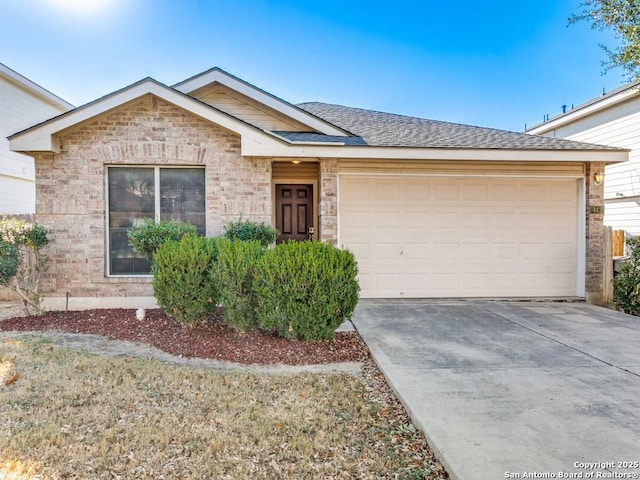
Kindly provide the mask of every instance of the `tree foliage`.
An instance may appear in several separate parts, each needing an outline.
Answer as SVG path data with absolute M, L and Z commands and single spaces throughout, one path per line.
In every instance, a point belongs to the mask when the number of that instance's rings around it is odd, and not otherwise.
M 592 29 L 603 30 L 612 30 L 619 43 L 618 47 L 612 48 L 599 44 L 606 53 L 609 61 L 602 61 L 605 71 L 618 67 L 623 69 L 629 78 L 635 80 L 640 78 L 640 0 L 587 0 L 578 5 L 582 10 L 569 18 L 569 24 L 574 24 L 583 21 L 589 22 Z

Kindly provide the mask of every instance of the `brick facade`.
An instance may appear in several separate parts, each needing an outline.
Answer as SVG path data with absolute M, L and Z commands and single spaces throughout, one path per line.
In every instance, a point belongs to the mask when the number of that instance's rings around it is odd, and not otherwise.
M 605 168 L 604 163 L 586 163 L 585 173 L 586 219 L 585 223 L 586 227 L 585 233 L 586 237 L 586 278 L 585 283 L 586 299 L 589 303 L 604 304 L 604 267 L 604 260 L 605 230 L 603 222 L 604 214 L 604 184 L 594 185 L 594 172 L 604 172 Z
M 37 221 L 48 227 L 51 243 L 47 252 L 50 258 L 50 268 L 43 280 L 42 290 L 45 295 L 81 297 L 110 296 L 152 296 L 151 281 L 147 278 L 106 277 L 105 177 L 108 165 L 204 166 L 207 196 L 206 211 L 207 234 L 211 236 L 221 234 L 225 223 L 240 218 L 271 222 L 271 164 L 269 160 L 243 158 L 240 154 L 240 136 L 150 95 L 67 132 L 59 137 L 60 153 L 35 156 L 37 184 Z
M 320 162 L 320 184 L 319 207 L 319 217 L 320 239 L 321 241 L 333 244 L 337 244 L 338 212 L 338 159 L 322 159 Z
M 271 158 L 242 158 L 239 135 L 216 125 L 156 97 L 149 95 L 66 131 L 58 137 L 59 153 L 35 155 L 37 186 L 36 202 L 37 220 L 49 229 L 51 243 L 47 250 L 52 266 L 43 279 L 42 291 L 46 296 L 97 297 L 132 297 L 153 295 L 149 278 L 107 277 L 106 272 L 106 176 L 108 165 L 170 166 L 204 166 L 206 182 L 206 214 L 207 236 L 221 235 L 225 224 L 240 217 L 270 224 L 273 218 Z M 602 163 L 585 163 L 585 214 L 586 255 L 585 286 L 587 301 L 601 303 L 604 284 L 603 265 L 603 187 L 593 185 L 593 172 L 605 170 Z M 338 230 L 338 179 L 339 159 L 323 158 L 319 160 L 318 199 L 319 240 L 336 245 Z

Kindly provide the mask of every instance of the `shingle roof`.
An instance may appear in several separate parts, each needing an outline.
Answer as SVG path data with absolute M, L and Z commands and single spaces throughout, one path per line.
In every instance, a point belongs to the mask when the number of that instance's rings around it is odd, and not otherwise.
M 301 132 L 279 131 L 273 131 L 273 133 L 282 137 L 292 142 L 311 143 L 334 143 L 332 142 L 342 143 L 346 145 L 368 145 L 363 138 L 358 136 L 335 136 L 312 132 Z
M 557 150 L 621 150 L 619 148 L 501 130 L 419 118 L 318 102 L 297 104 L 298 107 L 362 138 L 370 146 L 479 149 Z

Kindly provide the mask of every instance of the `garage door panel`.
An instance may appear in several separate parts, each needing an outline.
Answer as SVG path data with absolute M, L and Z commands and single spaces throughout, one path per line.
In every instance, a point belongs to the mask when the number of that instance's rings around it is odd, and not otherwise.
M 399 198 L 400 194 L 400 182 L 396 180 L 379 180 L 374 183 L 373 188 L 376 198 L 383 201 L 394 201 Z
M 566 265 L 573 265 L 572 256 L 576 254 L 574 245 L 568 244 L 556 244 L 551 246 L 549 253 L 549 258 L 551 259 L 560 261 L 563 260 Z
M 343 202 L 348 202 L 349 205 L 357 205 L 363 201 L 363 200 L 371 197 L 370 189 L 372 185 L 368 179 L 351 179 L 354 180 L 341 187 L 340 196 Z
M 475 232 L 486 232 L 488 225 L 488 214 L 484 211 L 473 210 L 469 211 L 466 211 L 460 216 L 458 225 L 466 230 L 470 230 L 470 233 Z
M 364 228 L 368 230 L 371 226 L 372 222 L 371 221 L 372 216 L 371 212 L 367 210 L 363 211 L 353 208 L 344 211 L 342 215 L 346 214 L 349 218 L 349 222 L 348 225 L 345 225 L 345 229 Z
M 395 293 L 401 290 L 400 278 L 400 274 L 378 274 L 371 279 L 372 283 L 372 287 L 376 292 L 380 292 L 381 298 L 393 297 Z
M 435 262 L 441 261 L 444 262 L 449 262 L 452 260 L 456 261 L 460 258 L 459 249 L 459 245 L 455 244 L 442 243 L 438 243 L 432 242 L 424 249 L 428 250 L 431 259 Z
M 504 184 L 497 185 L 493 184 L 491 187 L 491 198 L 494 202 L 503 204 L 512 202 L 517 201 L 518 189 L 514 185 Z
M 339 178 L 340 243 L 353 251 L 359 263 L 362 297 L 533 296 L 569 296 L 577 293 L 577 241 L 578 223 L 577 180 L 518 179 L 370 177 L 343 177 Z
M 376 243 L 376 247 L 372 252 L 371 259 L 376 261 L 391 262 L 391 267 L 397 270 L 397 263 L 399 260 L 402 247 L 400 243 L 388 243 L 381 241 Z
M 374 291 L 373 287 L 371 283 L 371 279 L 372 275 L 368 273 L 364 272 L 360 268 L 358 275 L 358 280 L 361 292 L 363 296 L 369 292 Z
M 432 194 L 430 186 L 426 186 L 423 182 L 417 181 L 407 181 L 404 187 L 405 189 L 405 198 L 409 204 L 414 203 L 419 203 L 427 201 L 431 198 L 431 194 Z
M 549 282 L 552 287 L 562 289 L 571 288 L 573 280 L 573 276 L 569 273 L 561 273 L 557 274 L 549 274 Z
M 503 261 L 511 259 L 514 259 L 518 257 L 519 246 L 517 242 L 509 243 L 501 243 L 493 242 L 489 249 L 489 255 L 494 259 L 498 261 Z M 501 238 L 499 241 L 503 239 Z
M 438 210 L 434 210 L 431 215 L 432 221 L 432 225 L 433 229 L 441 229 L 445 228 L 456 229 L 459 225 L 457 209 L 451 209 L 451 211 Z
M 530 184 L 528 185 L 523 185 L 520 190 L 519 201 L 522 202 L 533 202 L 535 203 L 544 201 L 545 187 L 541 184 L 536 185 Z
M 371 259 L 371 245 L 368 243 L 353 243 L 349 245 L 349 249 L 354 255 L 358 260 L 360 266 Z
M 449 182 L 443 181 L 435 184 L 433 189 L 434 195 L 432 198 L 436 198 L 442 201 L 458 201 L 459 197 L 459 186 L 457 182 Z
M 460 251 L 463 258 L 468 259 L 473 258 L 476 264 L 478 260 L 482 265 L 485 270 L 487 262 L 491 257 L 489 254 L 490 248 L 490 242 L 483 243 L 465 243 L 461 245 Z
M 401 255 L 405 260 L 409 260 L 413 262 L 419 262 L 422 260 L 429 260 L 433 258 L 433 252 L 429 246 L 424 244 L 417 243 L 415 244 L 407 243 L 400 247 L 401 249 Z
M 518 220 L 518 215 L 511 211 L 502 211 L 497 209 L 497 211 L 490 217 L 488 227 L 494 231 L 502 229 L 512 229 Z
M 558 202 L 559 204 L 566 205 L 566 203 L 571 202 L 575 197 L 577 193 L 575 189 L 573 190 L 565 188 L 565 186 L 558 184 L 551 183 L 548 187 L 548 191 L 547 196 L 548 200 L 552 202 Z

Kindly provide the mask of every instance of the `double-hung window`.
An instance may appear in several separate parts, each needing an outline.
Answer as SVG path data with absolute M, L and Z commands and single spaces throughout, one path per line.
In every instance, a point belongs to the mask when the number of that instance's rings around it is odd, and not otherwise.
M 134 253 L 127 239 L 127 230 L 131 227 L 143 223 L 146 219 L 163 220 L 177 220 L 196 225 L 198 232 L 205 235 L 205 168 L 125 167 L 113 166 L 108 168 L 108 266 L 110 275 L 149 275 L 151 265 L 142 257 Z

